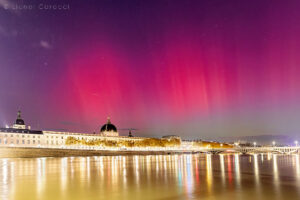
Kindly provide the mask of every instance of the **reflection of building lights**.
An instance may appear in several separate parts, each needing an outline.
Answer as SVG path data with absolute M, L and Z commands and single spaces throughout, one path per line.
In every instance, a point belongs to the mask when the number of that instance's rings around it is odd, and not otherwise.
M 254 166 L 255 178 L 258 183 L 259 180 L 259 174 L 258 159 L 258 155 L 256 154 L 252 155 L 254 156 Z
M 211 193 L 212 179 L 212 165 L 211 156 L 212 155 L 208 154 L 206 156 L 206 161 L 207 175 L 206 173 L 207 177 L 207 182 L 208 192 Z
M 279 193 L 280 191 L 280 183 L 279 176 L 278 167 L 277 160 L 277 156 L 275 153 L 273 156 L 273 171 L 274 181 L 273 181 L 276 188 L 276 190 L 275 191 Z
M 259 172 L 258 158 L 258 154 L 254 154 L 253 157 L 254 155 L 254 169 L 255 183 L 256 191 L 257 189 L 259 196 L 261 193 L 260 179 Z M 261 157 L 263 157 L 262 155 Z
M 225 184 L 225 170 L 224 159 L 224 155 L 220 154 L 219 157 L 220 155 L 220 160 L 221 172 L 222 182 L 224 186 Z
M 271 152 L 270 154 L 269 152 L 267 155 L 267 160 L 271 160 L 272 156 Z
M 62 158 L 61 161 L 61 184 L 63 192 L 65 189 L 66 191 L 67 182 L 68 173 L 67 175 L 68 164 L 68 158 Z
M 2 161 L 1 165 L 2 171 L 1 170 L 0 174 L 2 177 L 2 184 L 3 182 L 2 186 L 0 196 L 2 199 L 10 199 L 8 198 L 9 194 L 9 189 L 8 185 L 9 187 L 8 180 L 8 160 L 6 159 L 2 159 Z
M 295 155 L 295 161 L 296 169 L 296 173 L 299 180 L 300 178 L 300 164 L 299 155 Z
M 240 166 L 239 155 L 237 154 L 235 154 L 235 160 L 234 158 L 235 162 L 235 169 L 236 177 L 237 185 L 240 186 Z
M 6 185 L 8 181 L 8 164 L 7 159 L 3 159 L 2 170 L 2 182 Z

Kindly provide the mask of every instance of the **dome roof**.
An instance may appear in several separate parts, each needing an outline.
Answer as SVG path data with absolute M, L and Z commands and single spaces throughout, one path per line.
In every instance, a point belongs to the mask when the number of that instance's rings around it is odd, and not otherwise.
M 107 123 L 102 126 L 100 131 L 103 132 L 107 131 L 109 132 L 113 131 L 111 132 L 117 132 L 117 129 L 115 125 L 111 124 L 110 119 L 109 117 Z
M 22 112 L 18 111 L 18 115 L 16 120 L 15 123 L 17 125 L 25 125 L 25 123 L 23 119 L 21 117 L 21 113 Z
M 23 119 L 17 119 L 15 122 L 15 124 L 20 125 L 25 125 L 25 123 Z

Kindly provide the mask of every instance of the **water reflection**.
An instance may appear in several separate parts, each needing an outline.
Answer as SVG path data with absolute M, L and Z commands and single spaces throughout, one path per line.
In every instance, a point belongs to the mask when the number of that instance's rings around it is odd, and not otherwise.
M 297 178 L 300 180 L 300 162 L 299 155 L 295 155 L 295 165 Z
M 235 154 L 235 160 L 234 158 L 235 164 L 235 168 L 236 180 L 236 184 L 239 189 L 240 187 L 240 180 L 241 182 L 240 178 L 241 180 L 240 168 L 240 164 L 239 155 L 237 154 Z
M 220 155 L 220 163 L 221 175 L 223 188 L 225 185 L 225 177 L 226 179 L 225 174 L 225 168 L 224 159 L 224 155 L 220 154 L 219 157 Z
M 280 198 L 281 193 L 280 188 L 281 190 L 280 185 L 279 173 L 278 166 L 277 156 L 275 153 L 273 156 L 273 174 L 274 182 L 273 180 L 275 191 L 275 192 L 277 195 L 277 199 L 281 199 Z
M 212 156 L 209 154 L 207 154 L 206 158 L 207 168 L 206 166 L 207 170 L 207 185 L 208 191 L 206 191 L 210 194 L 211 193 L 212 181 L 212 159 L 211 161 L 212 157 L 211 159 Z
M 2 181 L 1 181 L 2 183 L 0 189 L 1 189 L 0 196 L 1 194 L 1 199 L 8 199 L 9 191 L 9 184 L 8 177 L 9 169 L 8 171 L 9 166 L 8 166 L 9 164 L 7 159 L 3 159 L 1 163 L 1 168 L 2 168 L 1 172 L 1 176 L 0 176 Z
M 168 155 L 134 156 L 79 157 L 57 158 L 17 159 L 0 159 L 0 199 L 28 199 L 70 199 L 74 200 L 85 199 L 179 199 L 221 199 L 252 199 L 254 195 L 259 199 L 280 199 L 284 197 L 292 199 L 299 199 L 300 169 L 299 155 L 284 156 L 268 154 L 267 160 L 263 162 L 263 155 L 254 154 L 250 160 L 249 156 L 231 155 L 211 155 Z M 256 191 L 253 195 L 249 195 L 251 190 Z M 283 175 L 285 181 L 281 180 Z
M 254 159 L 254 167 L 255 181 L 258 188 L 260 187 L 260 181 L 259 172 L 258 159 L 258 155 L 256 154 L 253 155 Z M 261 157 L 263 157 L 262 155 Z

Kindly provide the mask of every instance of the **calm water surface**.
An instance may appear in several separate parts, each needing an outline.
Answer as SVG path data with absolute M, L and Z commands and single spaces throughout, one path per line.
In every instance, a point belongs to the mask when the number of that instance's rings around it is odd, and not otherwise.
M 255 200 L 262 199 L 287 199 L 291 200 L 300 199 L 300 160 L 299 155 L 276 155 L 268 154 L 262 155 L 258 154 L 250 156 L 228 155 L 180 155 L 122 156 L 76 157 L 54 158 L 34 158 L 0 159 L 0 199 L 23 199 L 33 200 L 38 199 L 70 199 L 74 200 L 87 199 L 107 200 L 112 199 L 141 199 L 145 200 L 150 199 L 231 199 Z

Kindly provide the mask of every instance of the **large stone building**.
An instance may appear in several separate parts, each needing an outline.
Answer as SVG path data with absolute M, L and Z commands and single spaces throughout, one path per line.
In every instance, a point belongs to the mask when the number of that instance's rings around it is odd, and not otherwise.
M 103 125 L 98 133 L 91 134 L 68 132 L 49 131 L 31 130 L 31 126 L 27 126 L 21 116 L 21 112 L 18 110 L 17 118 L 12 127 L 0 128 L 0 146 L 21 147 L 51 148 L 64 148 L 87 149 L 101 149 L 101 146 L 94 146 L 72 145 L 66 145 L 66 140 L 71 137 L 74 139 L 87 141 L 103 139 L 102 140 L 118 141 L 123 140 L 141 140 L 142 138 L 135 137 L 119 136 L 116 126 L 111 123 L 109 117 L 107 123 Z

